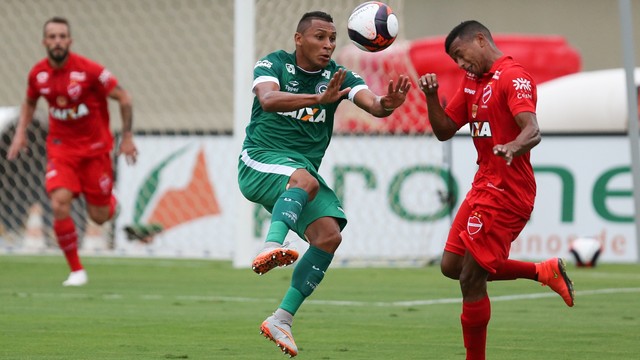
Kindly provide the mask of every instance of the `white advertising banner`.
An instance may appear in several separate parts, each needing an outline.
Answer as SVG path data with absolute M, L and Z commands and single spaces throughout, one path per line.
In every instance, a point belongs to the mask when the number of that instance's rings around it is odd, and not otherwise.
M 232 138 L 228 136 L 140 136 L 135 138 L 139 154 L 136 166 L 127 166 L 123 157 L 119 157 L 116 193 L 121 207 L 116 221 L 115 254 L 139 256 L 200 257 L 218 259 L 230 259 L 234 250 L 233 227 L 234 222 L 233 205 L 233 193 L 228 187 L 237 187 L 235 176 L 236 158 L 232 153 Z M 146 236 L 141 239 L 127 238 L 125 230 L 127 226 Z
M 636 238 L 634 222 L 636 218 L 633 202 L 629 141 L 623 136 L 583 136 L 579 137 L 555 136 L 543 137 L 543 141 L 532 152 L 531 160 L 533 165 L 538 187 L 534 211 L 529 222 L 512 247 L 511 257 L 523 259 L 541 259 L 554 256 L 568 257 L 571 240 L 577 237 L 590 237 L 600 240 L 603 248 L 599 261 L 616 262 L 636 262 Z M 453 144 L 453 172 L 459 183 L 467 187 L 462 191 L 467 191 L 476 169 L 471 166 L 475 161 L 475 151 L 471 140 L 466 137 L 455 137 Z
M 370 260 L 391 264 L 417 264 L 440 256 L 451 220 L 446 203 L 447 195 L 457 191 L 456 209 L 470 186 L 476 167 L 476 154 L 470 138 L 463 136 L 454 137 L 452 145 L 452 178 L 448 178 L 448 166 L 442 165 L 443 145 L 431 137 L 412 137 L 338 136 L 333 139 L 321 168 L 321 174 L 342 200 L 349 222 L 343 233 L 343 241 L 336 255 L 337 264 Z M 234 215 L 237 158 L 231 136 L 142 136 L 135 139 L 140 153 L 138 164 L 130 168 L 121 161 L 118 165 L 117 192 L 122 210 L 116 222 L 116 254 L 231 259 L 237 249 L 234 237 L 235 221 L 243 221 Z M 636 260 L 636 244 L 628 142 L 624 136 L 592 136 L 588 137 L 545 137 L 532 156 L 538 184 L 538 194 L 532 219 L 512 247 L 512 258 L 542 259 L 552 256 L 568 257 L 571 240 L 578 236 L 594 237 L 602 242 L 603 250 L 600 261 L 631 262 Z M 254 252 L 266 233 L 268 218 L 264 212 L 254 211 L 253 221 L 246 222 L 254 237 L 242 251 Z M 153 225 L 148 237 L 141 241 L 127 238 L 124 228 L 131 227 L 144 230 Z M 298 245 L 303 250 L 305 244 L 299 240 Z

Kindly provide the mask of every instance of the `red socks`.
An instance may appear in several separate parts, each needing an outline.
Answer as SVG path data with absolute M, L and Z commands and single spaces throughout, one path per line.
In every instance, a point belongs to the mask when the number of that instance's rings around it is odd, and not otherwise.
M 476 302 L 463 302 L 461 320 L 464 343 L 466 350 L 466 360 L 485 360 L 487 326 L 489 322 L 491 314 L 491 309 L 489 297 L 487 296 Z
M 74 223 L 71 217 L 60 220 L 55 220 L 53 226 L 54 231 L 60 247 L 63 252 L 72 271 L 78 271 L 83 269 L 83 268 L 78 255 L 78 237 Z
M 527 262 L 514 260 L 507 260 L 497 271 L 495 274 L 490 274 L 487 281 L 506 280 L 512 280 L 520 278 L 533 280 L 537 280 L 536 269 L 535 263 L 531 262 Z

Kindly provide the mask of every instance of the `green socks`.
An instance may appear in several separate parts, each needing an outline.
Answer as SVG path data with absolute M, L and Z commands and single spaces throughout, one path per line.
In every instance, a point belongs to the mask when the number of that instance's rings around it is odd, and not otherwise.
M 288 290 L 279 307 L 294 315 L 306 298 L 312 293 L 322 280 L 333 258 L 333 254 L 328 253 L 316 247 L 310 246 L 306 252 L 298 262 L 293 272 L 290 288 Z
M 308 200 L 308 193 L 304 190 L 300 188 L 290 188 L 283 193 L 278 199 L 273 207 L 271 224 L 266 239 L 267 242 L 275 242 L 282 244 L 290 228 L 291 229 L 295 229 L 296 224 L 301 212 Z

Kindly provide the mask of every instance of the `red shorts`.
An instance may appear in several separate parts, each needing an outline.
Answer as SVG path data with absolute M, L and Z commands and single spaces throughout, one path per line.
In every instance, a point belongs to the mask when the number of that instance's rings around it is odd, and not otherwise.
M 511 243 L 515 240 L 529 220 L 504 210 L 487 206 L 477 205 L 472 208 L 465 199 L 461 205 L 452 224 L 444 250 L 463 256 L 466 251 L 470 252 L 479 265 L 489 272 L 494 273 L 508 259 Z
M 98 206 L 104 206 L 110 204 L 113 184 L 113 167 L 111 158 L 109 153 L 96 156 L 83 158 L 81 157 L 53 157 L 48 159 L 45 180 L 45 185 L 47 194 L 58 188 L 65 188 L 71 191 L 77 196 L 82 193 L 87 203 Z

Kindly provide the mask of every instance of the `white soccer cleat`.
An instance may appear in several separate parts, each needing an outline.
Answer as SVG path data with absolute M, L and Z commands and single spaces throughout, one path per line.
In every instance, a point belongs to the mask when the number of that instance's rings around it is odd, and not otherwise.
M 86 272 L 83 268 L 83 270 L 74 271 L 70 273 L 67 279 L 63 282 L 63 286 L 82 286 L 88 283 L 88 277 Z
M 283 353 L 291 357 L 295 357 L 298 353 L 298 349 L 293 338 L 291 331 L 291 325 L 278 319 L 273 315 L 267 318 L 261 325 L 260 332 L 264 337 L 272 341 L 281 349 Z

